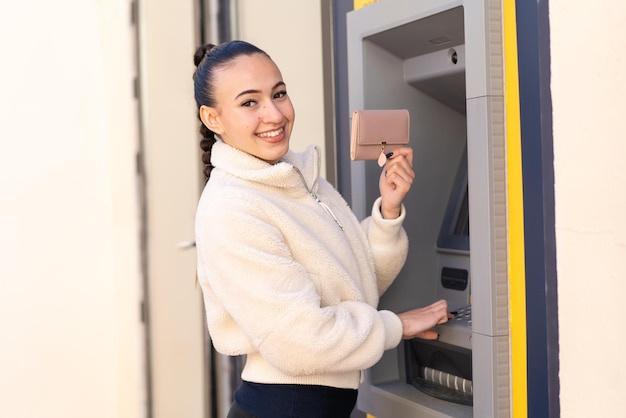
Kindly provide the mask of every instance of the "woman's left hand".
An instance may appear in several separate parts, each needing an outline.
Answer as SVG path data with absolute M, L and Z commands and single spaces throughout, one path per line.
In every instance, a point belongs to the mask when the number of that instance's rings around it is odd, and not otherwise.
M 389 157 L 382 171 L 379 182 L 379 186 L 382 199 L 381 208 L 381 212 L 384 219 L 395 219 L 400 215 L 402 203 L 412 185 L 415 175 L 413 168 L 413 149 L 406 147 L 402 147 L 393 151 L 393 155 Z

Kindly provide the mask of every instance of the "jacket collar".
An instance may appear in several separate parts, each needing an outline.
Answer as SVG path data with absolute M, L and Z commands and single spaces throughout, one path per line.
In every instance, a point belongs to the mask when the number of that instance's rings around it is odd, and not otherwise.
M 273 165 L 229 145 L 218 139 L 213 146 L 211 153 L 211 162 L 215 169 L 223 171 L 228 174 L 245 180 L 273 187 L 289 189 L 290 188 L 301 188 L 304 179 L 306 189 L 316 190 L 320 169 L 320 153 L 318 147 L 311 145 L 304 152 L 298 153 L 289 150 L 285 156 L 277 163 Z M 301 177 L 294 168 L 298 169 L 302 175 Z

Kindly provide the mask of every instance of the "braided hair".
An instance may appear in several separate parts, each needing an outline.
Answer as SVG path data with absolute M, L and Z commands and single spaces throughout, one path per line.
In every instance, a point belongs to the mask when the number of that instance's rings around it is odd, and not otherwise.
M 208 44 L 199 47 L 194 54 L 194 63 L 196 69 L 193 75 L 194 87 L 194 94 L 198 110 L 198 117 L 201 121 L 201 125 L 199 130 L 202 137 L 200 142 L 200 146 L 203 151 L 202 157 L 202 161 L 204 165 L 204 174 L 208 179 L 213 168 L 211 161 L 211 151 L 214 143 L 216 142 L 215 133 L 202 123 L 199 110 L 203 106 L 214 107 L 217 105 L 214 93 L 214 71 L 224 66 L 237 57 L 243 55 L 252 55 L 258 53 L 263 54 L 269 57 L 266 53 L 257 47 L 244 41 L 235 40 L 218 45 Z

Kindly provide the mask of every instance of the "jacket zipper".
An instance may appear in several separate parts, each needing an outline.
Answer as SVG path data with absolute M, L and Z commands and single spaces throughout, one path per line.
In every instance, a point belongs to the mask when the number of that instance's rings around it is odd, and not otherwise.
M 344 231 L 344 228 L 337 218 L 328 205 L 323 202 L 313 190 L 309 188 L 302 173 L 297 167 L 293 166 L 294 170 L 298 173 L 302 181 L 304 186 L 307 191 L 316 201 L 333 219 L 342 231 Z
M 315 192 L 311 190 L 309 190 L 310 195 L 317 201 L 334 220 L 341 230 L 344 231 L 344 229 L 342 225 L 336 217 L 328 205 L 321 201 Z

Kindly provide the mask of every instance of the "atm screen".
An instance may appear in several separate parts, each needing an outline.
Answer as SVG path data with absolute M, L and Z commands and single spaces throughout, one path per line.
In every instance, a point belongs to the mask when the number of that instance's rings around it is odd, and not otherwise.
M 464 195 L 462 200 L 457 219 L 456 220 L 453 232 L 453 235 L 462 236 L 469 236 L 469 217 L 468 194 L 468 188 L 466 185 Z
M 437 247 L 442 250 L 449 250 L 469 252 L 469 215 L 468 192 L 467 159 L 467 153 L 465 149 L 461 158 L 444 217 L 437 244 Z

